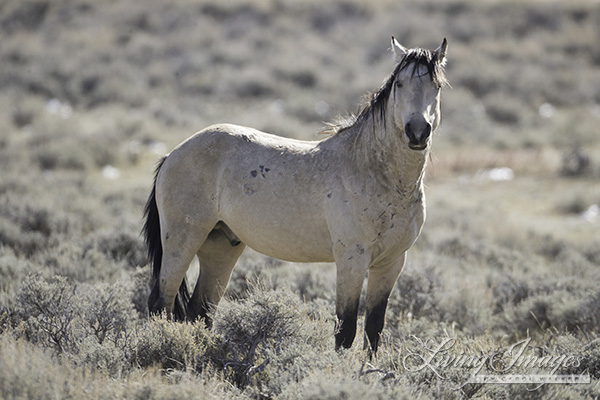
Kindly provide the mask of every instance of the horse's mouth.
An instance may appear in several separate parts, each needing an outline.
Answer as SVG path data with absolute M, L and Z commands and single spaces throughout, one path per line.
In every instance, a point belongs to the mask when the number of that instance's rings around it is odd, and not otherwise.
M 417 144 L 409 143 L 408 145 L 411 150 L 420 151 L 425 150 L 427 147 L 428 143 L 426 142 L 424 143 L 415 143 Z

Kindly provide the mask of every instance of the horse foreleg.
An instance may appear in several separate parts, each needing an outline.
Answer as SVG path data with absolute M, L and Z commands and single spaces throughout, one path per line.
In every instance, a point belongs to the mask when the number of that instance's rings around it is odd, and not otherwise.
M 370 345 L 370 356 L 376 353 L 381 333 L 384 327 L 385 315 L 389 296 L 404 265 L 405 261 L 405 252 L 401 257 L 387 265 L 370 267 L 367 287 L 366 306 L 365 329 L 366 336 L 365 341 L 365 348 L 367 345 L 367 339 Z
M 341 347 L 350 348 L 355 338 L 357 322 L 357 318 L 360 296 L 368 264 L 364 258 L 358 255 L 342 256 L 342 261 L 336 261 L 337 269 L 336 292 L 336 310 L 337 318 L 335 338 L 335 347 L 337 351 Z
M 212 327 L 212 319 L 210 315 L 213 310 L 218 304 L 223 295 L 228 283 L 233 269 L 237 261 L 246 246 L 238 240 L 233 240 L 232 237 L 236 238 L 231 232 L 223 229 L 215 229 L 209 235 L 197 254 L 200 265 L 200 271 L 197 283 L 192 296 L 188 310 L 188 317 L 191 321 L 197 318 L 203 318 L 208 328 Z

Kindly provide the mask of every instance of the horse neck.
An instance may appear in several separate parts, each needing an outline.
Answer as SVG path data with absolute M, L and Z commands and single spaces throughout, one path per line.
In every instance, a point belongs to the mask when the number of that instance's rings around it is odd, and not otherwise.
M 404 138 L 404 133 L 397 125 L 393 117 L 393 111 L 389 110 L 384 116 L 375 115 L 371 112 L 368 117 L 352 126 L 348 132 L 344 132 L 345 141 L 349 147 L 343 150 L 352 155 L 350 162 L 363 171 L 369 171 L 370 178 L 382 185 L 405 196 L 413 194 L 420 198 L 423 187 L 423 180 L 426 163 L 429 153 L 429 149 L 422 151 L 414 151 L 409 148 Z

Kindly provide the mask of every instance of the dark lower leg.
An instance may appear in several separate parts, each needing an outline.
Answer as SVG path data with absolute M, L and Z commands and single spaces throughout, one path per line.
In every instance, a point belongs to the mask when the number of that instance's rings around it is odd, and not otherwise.
M 353 309 L 342 313 L 338 313 L 337 329 L 335 335 L 336 344 L 335 346 L 336 350 L 340 350 L 340 347 L 346 348 L 350 348 L 353 342 L 355 337 L 357 324 L 357 320 L 358 304 Z
M 374 354 L 377 350 L 378 344 L 380 339 L 380 335 L 384 327 L 385 315 L 388 301 L 387 298 L 378 303 L 371 309 L 367 311 L 365 322 L 365 329 L 366 335 L 370 345 L 370 349 Z
M 160 313 L 164 308 L 164 304 L 160 295 L 160 290 L 158 280 L 155 280 L 153 286 L 153 287 L 148 299 L 148 308 L 150 315 L 156 315 Z
M 213 324 L 212 316 L 212 312 L 215 307 L 208 303 L 205 298 L 203 298 L 199 303 L 194 305 L 193 307 L 189 307 L 188 312 L 188 319 L 192 321 L 199 320 L 197 319 L 203 320 L 207 328 L 212 328 L 212 322 Z

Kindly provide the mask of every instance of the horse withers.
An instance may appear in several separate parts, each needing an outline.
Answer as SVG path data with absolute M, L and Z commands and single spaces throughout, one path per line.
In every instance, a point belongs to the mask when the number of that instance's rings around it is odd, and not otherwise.
M 417 239 L 425 218 L 423 181 L 426 162 L 431 148 L 432 134 L 441 122 L 441 90 L 445 83 L 446 39 L 436 51 L 404 48 L 392 36 L 392 48 L 396 62 L 394 70 L 359 113 L 329 126 L 327 138 L 319 141 L 301 141 L 271 135 L 251 128 L 227 124 L 210 126 L 183 142 L 161 161 L 156 171 L 153 189 L 145 208 L 144 234 L 153 268 L 153 287 L 148 303 L 151 314 L 164 311 L 178 319 L 204 318 L 210 327 L 211 312 L 221 299 L 233 269 L 245 246 L 272 257 L 295 262 L 335 262 L 337 271 L 336 290 L 337 329 L 335 335 L 335 348 L 349 348 L 355 338 L 359 300 L 364 279 L 368 271 L 365 331 L 371 353 L 376 352 L 383 325 L 389 295 L 405 263 L 406 252 Z M 195 255 L 199 258 L 200 271 L 192 294 L 188 293 L 184 277 Z

